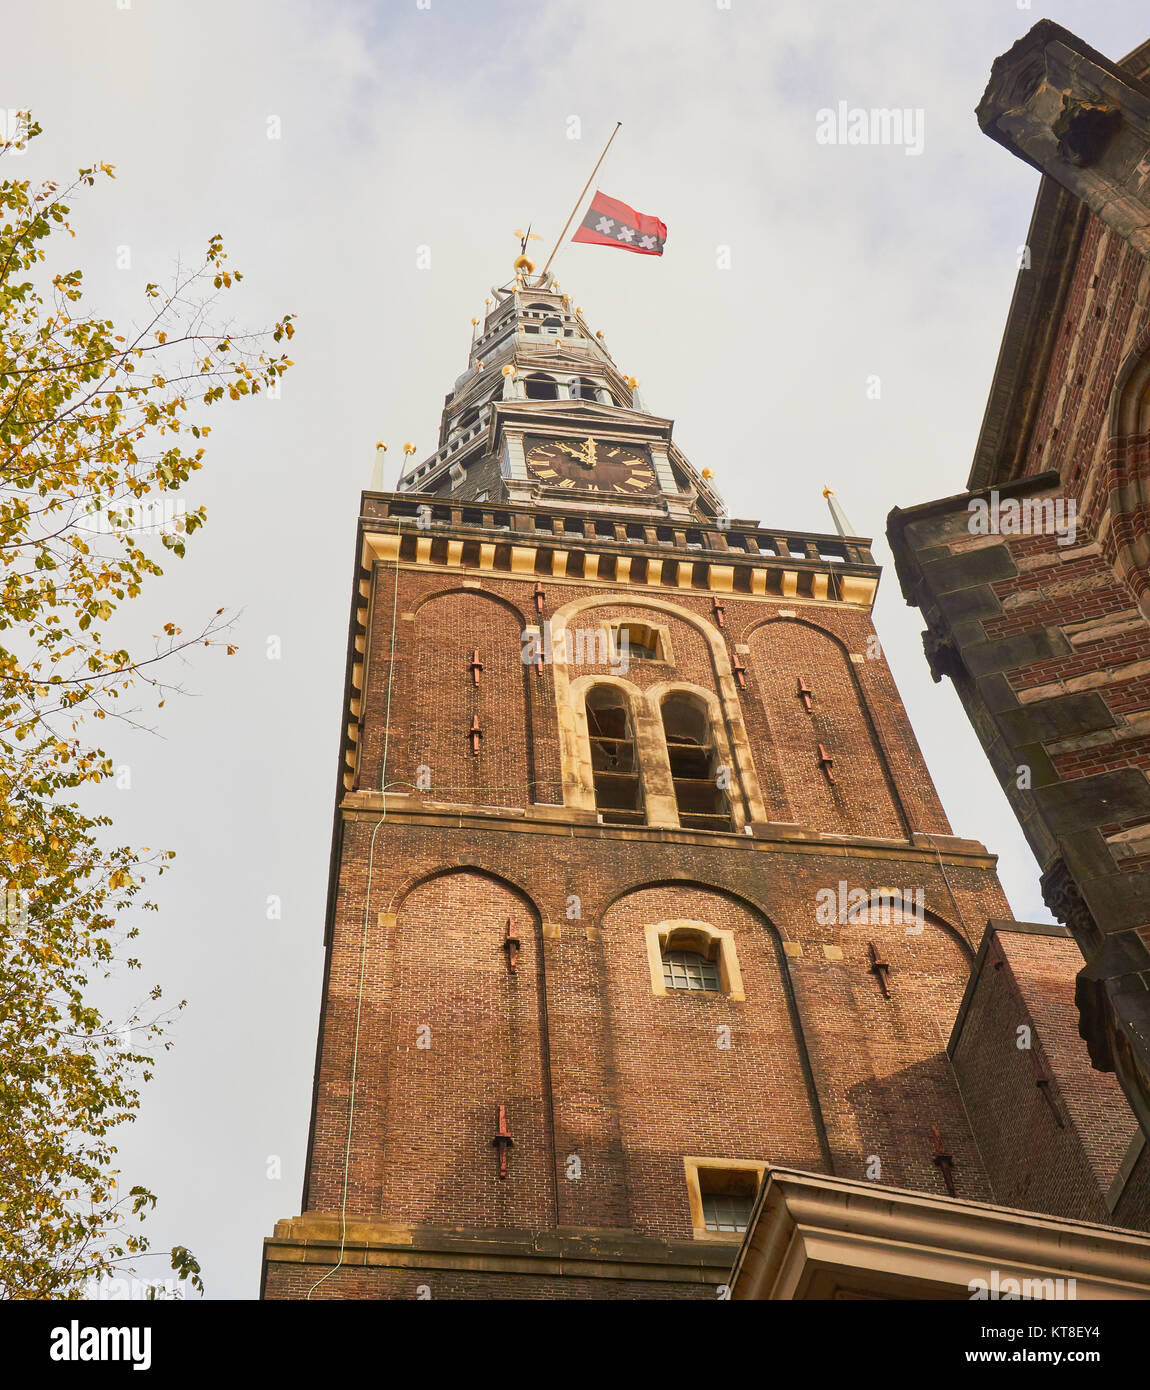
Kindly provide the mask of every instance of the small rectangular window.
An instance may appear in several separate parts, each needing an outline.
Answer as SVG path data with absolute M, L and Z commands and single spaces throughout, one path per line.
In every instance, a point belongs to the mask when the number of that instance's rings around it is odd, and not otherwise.
M 705 1229 L 709 1231 L 737 1233 L 745 1232 L 750 1216 L 754 1200 L 753 1195 L 721 1195 L 703 1192 L 702 1201 Z
M 681 989 L 718 992 L 721 988 L 718 961 L 708 959 L 700 953 L 689 951 L 669 951 L 662 956 L 664 985 L 669 989 Z
M 747 1230 L 766 1167 L 762 1161 L 718 1158 L 712 1159 L 685 1157 L 684 1164 L 693 1233 L 696 1239 L 726 1241 L 734 1241 Z
M 611 630 L 611 648 L 613 652 L 621 654 L 625 651 L 629 660 L 642 661 L 660 661 L 665 660 L 659 631 L 642 623 L 620 623 Z

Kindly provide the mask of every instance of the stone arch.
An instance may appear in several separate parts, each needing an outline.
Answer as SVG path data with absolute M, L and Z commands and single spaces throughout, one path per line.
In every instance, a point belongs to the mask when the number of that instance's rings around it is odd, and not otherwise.
M 873 1015 L 878 1006 L 880 993 L 869 948 L 873 944 L 887 970 L 891 999 L 901 1014 L 937 1015 L 942 1036 L 927 1022 L 917 1030 L 927 1051 L 943 1047 L 959 1009 L 975 954 L 962 932 L 934 910 L 919 907 L 908 922 L 893 913 L 888 921 L 881 912 L 848 914 L 848 921 L 835 924 L 834 940 L 842 951 L 860 1018 Z M 879 1035 L 884 1036 L 890 1022 L 880 1013 L 877 1024 Z
M 1109 434 L 1113 437 L 1150 434 L 1150 328 L 1141 333 L 1117 372 L 1111 396 L 1108 415 Z
M 747 638 L 764 627 L 775 625 L 793 625 L 806 627 L 827 638 L 840 648 L 844 656 L 849 658 L 849 648 L 840 636 L 828 627 L 807 617 L 786 618 L 772 615 L 753 621 L 746 630 Z
M 668 1239 L 690 1234 L 691 1224 L 683 1173 L 683 1155 L 760 1161 L 826 1170 L 829 1150 L 780 935 L 761 908 L 734 893 L 687 876 L 635 884 L 615 894 L 597 921 L 607 961 L 607 1003 L 613 1036 L 626 1041 L 615 1049 L 621 1133 L 636 1229 Z M 737 951 L 741 989 L 732 992 L 656 991 L 651 961 L 651 936 L 670 923 L 692 923 L 694 930 L 721 939 L 726 932 Z
M 882 741 L 848 651 L 841 638 L 816 623 L 799 619 L 767 618 L 749 630 L 747 640 L 765 720 L 764 736 L 774 750 L 787 812 L 785 818 L 823 832 L 903 840 L 909 838 L 909 829 Z M 798 683 L 801 677 L 814 691 L 809 712 L 800 696 Z M 833 760 L 828 773 L 820 759 L 820 745 Z
M 401 654 L 407 655 L 405 700 L 416 717 L 390 729 L 389 783 L 422 799 L 451 804 L 524 807 L 532 801 L 536 773 L 529 667 L 522 662 L 524 619 L 519 609 L 502 597 L 479 589 L 455 587 L 425 595 L 414 607 L 414 622 L 400 624 L 411 633 L 401 645 Z M 476 648 L 484 667 L 478 687 L 473 680 L 469 663 Z M 473 753 L 468 733 L 477 715 L 481 732 L 479 755 Z
M 387 958 L 372 971 L 387 1008 L 385 1100 L 374 1139 L 380 1151 L 378 1217 L 407 1224 L 450 1225 L 465 1201 L 481 1226 L 546 1228 L 555 1221 L 554 1137 L 545 1025 L 545 986 L 541 915 L 529 895 L 502 875 L 472 864 L 421 875 L 398 892 Z M 511 1156 L 516 1183 L 492 1181 L 496 1159 L 490 1142 L 502 1104 L 516 1144 Z M 411 1144 L 432 1115 L 451 1132 L 453 1143 L 437 1147 L 438 1163 L 412 1162 Z M 509 915 L 519 942 L 515 971 L 510 971 L 505 943 Z
M 749 760 L 749 747 L 733 747 L 728 737 L 720 699 L 716 693 L 685 680 L 671 679 L 649 686 L 645 695 L 659 726 L 661 761 L 665 769 L 671 797 L 676 809 L 676 825 L 680 822 L 662 715 L 663 703 L 668 696 L 679 693 L 691 696 L 704 706 L 713 740 L 715 753 L 720 764 L 732 770 L 732 775 L 727 797 L 735 827 L 740 833 L 748 821 L 744 789 L 749 777 L 754 778 L 754 769 Z
M 934 910 L 923 906 L 913 907 L 898 921 L 896 912 L 891 912 L 889 921 L 883 921 L 881 909 L 876 913 L 861 907 L 854 909 L 848 908 L 845 922 L 837 923 L 840 931 L 857 928 L 861 930 L 871 925 L 883 927 L 901 927 L 907 935 L 912 933 L 908 929 L 920 924 L 914 920 L 916 914 L 921 920 L 921 926 L 934 928 L 955 945 L 969 964 L 973 964 L 975 952 L 964 932 Z M 883 889 L 872 889 L 871 892 L 883 893 Z M 922 935 L 921 930 L 913 935 Z M 908 893 L 912 890 L 903 890 Z
M 649 824 L 659 823 L 650 819 L 652 813 L 646 768 L 655 756 L 657 740 L 644 694 L 639 688 L 621 676 L 598 674 L 590 674 L 579 678 L 569 686 L 570 708 L 575 728 L 575 754 L 572 767 L 563 763 L 563 780 L 565 803 L 596 811 L 598 806 L 592 752 L 592 742 L 587 713 L 587 697 L 592 690 L 599 688 L 616 689 L 622 693 L 634 731 L 639 781 Z M 574 779 L 574 784 L 569 783 L 569 773 Z M 569 787 L 573 794 L 568 800 Z
M 1140 334 L 1116 375 L 1109 406 L 1106 450 L 1105 491 L 1104 552 L 1120 580 L 1131 590 L 1144 617 L 1150 618 L 1150 453 L 1150 328 Z
M 762 904 L 746 895 L 721 884 L 712 882 L 690 873 L 670 873 L 654 879 L 636 881 L 618 888 L 608 897 L 596 921 L 596 926 L 601 928 L 603 919 L 614 905 L 631 894 L 646 889 L 690 887 L 728 901 L 761 920 L 764 927 L 777 943 L 781 952 L 786 935 L 778 926 Z
M 611 596 L 593 595 L 571 601 L 557 609 L 551 619 L 554 656 L 553 672 L 557 703 L 560 750 L 565 805 L 587 806 L 580 794 L 578 728 L 572 682 L 567 661 L 567 630 L 572 620 L 588 610 L 601 607 L 622 606 L 644 608 L 671 615 L 696 629 L 705 639 L 709 648 L 724 732 L 734 761 L 739 765 L 748 819 L 762 821 L 767 819 L 736 684 L 724 639 L 715 626 L 694 612 L 651 594 L 628 594 Z M 677 824 L 677 813 L 673 819 L 659 823 Z
M 505 596 L 483 589 L 456 585 L 449 588 L 431 590 L 414 602 L 410 610 L 418 616 L 421 610 L 433 602 L 450 597 L 464 597 L 485 599 L 505 609 L 514 616 L 521 626 L 525 626 L 528 621 L 520 607 Z
M 467 873 L 480 875 L 502 885 L 509 891 L 519 895 L 526 910 L 542 921 L 542 911 L 527 887 L 504 871 L 495 871 L 464 859 L 458 863 L 440 866 L 430 870 L 418 870 L 404 878 L 392 892 L 386 911 L 395 914 L 399 912 L 404 902 L 412 892 L 435 879 Z
M 524 398 L 536 400 L 560 400 L 560 378 L 554 374 L 536 369 L 524 375 L 521 382 Z

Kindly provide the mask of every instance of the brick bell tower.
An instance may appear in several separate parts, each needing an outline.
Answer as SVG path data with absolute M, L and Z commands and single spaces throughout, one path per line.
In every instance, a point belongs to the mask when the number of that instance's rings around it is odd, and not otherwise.
M 986 1201 L 994 1199 L 945 1052 L 985 921 L 1010 917 L 990 853 L 952 834 L 875 635 L 870 611 L 880 575 L 864 538 L 797 532 L 728 517 L 708 478 L 675 445 L 672 421 L 651 412 L 569 296 L 521 257 L 513 280 L 497 290 L 443 411 L 439 447 L 389 491 L 364 493 L 358 528 L 326 940 L 326 969 L 302 1216 L 281 1221 L 265 1246 L 263 1296 L 272 1298 L 713 1297 L 725 1281 L 766 1165 Z M 897 894 L 903 911 L 874 911 Z

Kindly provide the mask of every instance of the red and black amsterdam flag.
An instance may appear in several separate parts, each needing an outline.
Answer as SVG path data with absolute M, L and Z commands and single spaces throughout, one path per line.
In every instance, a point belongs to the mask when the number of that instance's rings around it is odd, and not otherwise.
M 656 217 L 640 213 L 627 205 L 596 190 L 589 209 L 572 238 L 573 241 L 612 246 L 647 255 L 662 256 L 667 236 L 667 229 L 664 223 Z

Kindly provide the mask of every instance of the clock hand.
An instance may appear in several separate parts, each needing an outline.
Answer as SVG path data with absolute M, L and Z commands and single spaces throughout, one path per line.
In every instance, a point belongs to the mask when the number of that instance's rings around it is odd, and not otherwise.
M 597 460 L 596 453 L 596 442 L 592 437 L 588 437 L 586 441 L 586 463 L 588 467 L 594 467 Z

